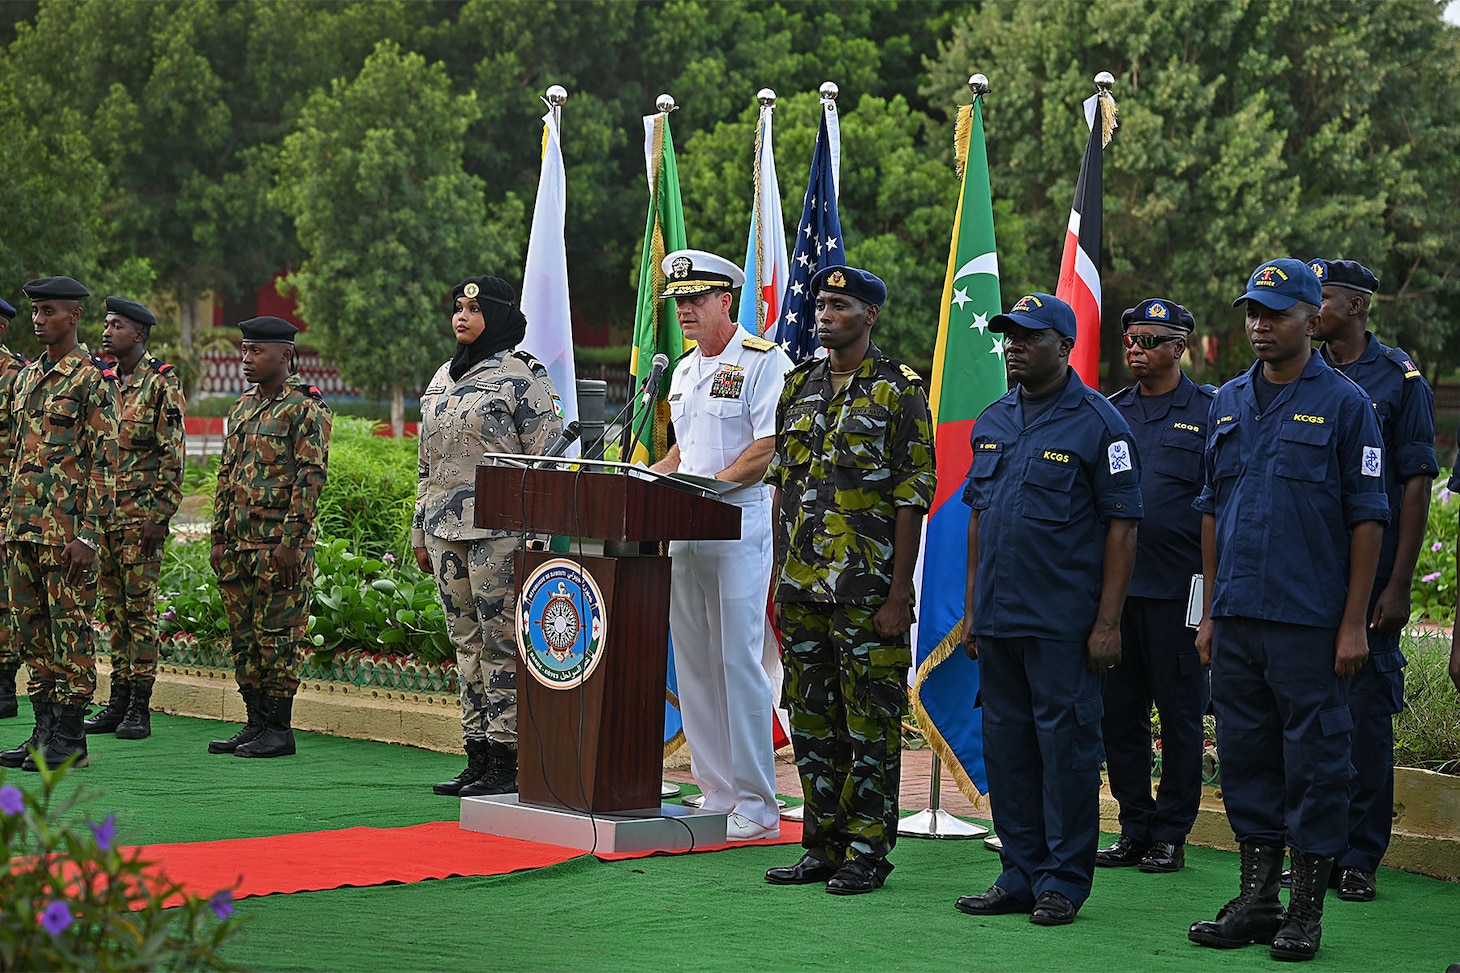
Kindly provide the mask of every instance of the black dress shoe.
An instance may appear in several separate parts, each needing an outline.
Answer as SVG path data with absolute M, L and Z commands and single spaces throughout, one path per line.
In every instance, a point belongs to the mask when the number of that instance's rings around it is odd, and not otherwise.
M 784 885 L 795 885 L 824 883 L 838 873 L 837 866 L 806 854 L 793 865 L 770 868 L 765 875 L 766 881 L 771 884 Z
M 1129 867 L 1139 865 L 1150 847 L 1149 843 L 1137 841 L 1122 834 L 1112 846 L 1096 852 L 1096 865 L 1104 867 Z
M 1374 900 L 1376 896 L 1376 877 L 1374 873 L 1362 871 L 1356 867 L 1343 868 L 1337 889 L 1337 897 L 1343 900 L 1365 902 Z
M 1139 871 L 1146 873 L 1173 873 L 1181 870 L 1185 866 L 1184 846 L 1164 841 L 1154 841 L 1139 863 Z
M 1039 896 L 1030 916 L 1030 923 L 1045 926 L 1055 926 L 1073 923 L 1079 908 L 1062 894 L 1054 891 L 1046 891 Z
M 850 895 L 867 893 L 881 888 L 883 884 L 883 877 L 875 867 L 854 858 L 841 867 L 826 884 L 826 891 L 831 894 Z
M 984 916 L 1011 914 L 1029 914 L 1032 909 L 1032 904 L 1021 900 L 998 885 L 992 885 L 986 892 L 980 895 L 960 896 L 954 906 L 960 911 L 971 915 Z

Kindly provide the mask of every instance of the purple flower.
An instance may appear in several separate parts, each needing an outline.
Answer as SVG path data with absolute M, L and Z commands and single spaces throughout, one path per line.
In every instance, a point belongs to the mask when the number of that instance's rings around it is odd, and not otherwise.
M 1440 579 L 1442 575 L 1441 572 L 1433 572 L 1422 577 L 1421 580 L 1424 583 L 1430 583 Z
M 208 906 L 219 920 L 226 920 L 232 916 L 235 910 L 231 890 L 223 889 L 214 893 L 208 901 Z
M 0 811 L 9 816 L 14 816 L 20 814 L 25 806 L 22 792 L 17 788 L 11 785 L 4 785 L 0 790 Z
M 1432 544 L 1431 549 L 1432 552 L 1440 552 L 1443 548 L 1443 542 L 1437 541 Z
M 1447 487 L 1442 487 L 1439 494 L 1442 504 L 1447 504 L 1452 495 L 1451 491 L 1449 491 Z
M 97 845 L 103 851 L 109 850 L 116 831 L 115 820 L 115 814 L 110 814 L 100 823 L 88 821 L 87 824 L 93 832 Z
M 165 620 L 171 621 L 176 619 L 176 613 L 173 609 L 169 609 L 162 613 L 160 617 Z
M 385 553 L 383 556 L 384 561 L 390 564 L 395 564 L 396 558 L 393 554 L 389 553 Z
M 73 915 L 65 903 L 61 901 L 52 901 L 46 908 L 41 918 L 41 925 L 54 937 L 59 935 L 67 929 L 73 923 Z

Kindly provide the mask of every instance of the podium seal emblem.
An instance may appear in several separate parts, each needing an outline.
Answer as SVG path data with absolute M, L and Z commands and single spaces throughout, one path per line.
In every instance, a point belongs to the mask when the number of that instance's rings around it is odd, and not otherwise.
M 539 683 L 554 689 L 569 689 L 578 686 L 594 672 L 602 657 L 601 650 L 606 633 L 603 596 L 595 580 L 574 561 L 556 558 L 544 562 L 532 571 L 524 581 L 519 602 L 517 632 L 519 654 L 526 668 Z

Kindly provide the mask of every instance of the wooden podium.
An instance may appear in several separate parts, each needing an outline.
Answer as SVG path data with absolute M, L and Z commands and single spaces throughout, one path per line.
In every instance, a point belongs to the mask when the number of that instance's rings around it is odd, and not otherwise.
M 614 542 L 660 542 L 676 539 L 739 539 L 740 508 L 646 472 L 598 472 L 599 464 L 573 470 L 578 461 L 546 460 L 557 465 L 516 468 L 499 464 L 477 467 L 475 521 L 477 528 L 574 537 L 570 552 L 519 550 L 516 559 L 516 627 L 546 626 L 574 647 L 586 643 L 592 622 L 563 595 L 553 596 L 548 570 L 564 577 L 588 575 L 583 602 L 601 595 L 603 637 L 590 664 L 588 651 L 561 673 L 543 666 L 553 660 L 529 648 L 529 660 L 520 645 L 517 655 L 519 803 L 598 814 L 660 813 L 670 582 L 670 558 L 656 554 L 617 556 L 581 554 L 577 538 Z M 524 603 L 529 578 L 540 593 Z M 552 601 L 557 600 L 560 625 L 554 627 Z M 529 616 L 546 598 L 549 608 Z

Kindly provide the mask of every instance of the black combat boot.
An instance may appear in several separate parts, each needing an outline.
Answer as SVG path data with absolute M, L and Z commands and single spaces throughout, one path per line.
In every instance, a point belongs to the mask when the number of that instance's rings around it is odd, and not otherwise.
M 1284 912 L 1279 897 L 1279 884 L 1284 854 L 1284 848 L 1245 843 L 1240 845 L 1241 873 L 1239 895 L 1222 907 L 1214 921 L 1193 923 L 1187 937 L 1197 944 L 1218 948 L 1237 948 L 1253 943 L 1271 943 L 1284 919 Z
M 435 784 L 433 788 L 434 794 L 457 796 L 462 788 L 479 780 L 490 765 L 488 741 L 479 741 L 467 740 L 464 745 L 468 762 L 466 767 L 453 779 Z
M 55 768 L 75 757 L 73 768 L 83 768 L 89 765 L 84 719 L 87 708 L 85 704 L 63 704 L 51 703 L 53 726 L 40 755 L 48 768 Z M 21 769 L 27 771 L 39 771 L 39 761 L 32 754 L 21 764 Z
M 127 716 L 132 687 L 130 682 L 113 678 L 111 685 L 111 694 L 108 704 L 92 718 L 84 722 L 84 733 L 91 734 L 114 733 Z
M 511 745 L 488 741 L 489 764 L 484 774 L 476 781 L 461 788 L 457 794 L 462 797 L 486 796 L 513 793 L 517 792 L 517 749 Z
M 35 716 L 35 726 L 30 737 L 14 749 L 0 752 L 0 766 L 11 768 L 21 768 L 29 757 L 32 750 L 43 750 L 54 729 L 55 717 L 50 700 L 44 696 L 38 694 L 29 696 Z
M 18 701 L 16 691 L 16 681 L 18 666 L 0 666 L 0 719 L 16 717 L 18 713 Z
M 225 740 L 212 740 L 207 747 L 210 754 L 233 754 L 240 745 L 253 741 L 263 732 L 266 716 L 265 706 L 266 698 L 262 690 L 252 689 L 241 689 L 240 693 L 246 708 L 246 724 L 231 737 Z
M 131 685 L 131 693 L 125 718 L 117 728 L 115 737 L 126 740 L 140 740 L 149 737 L 151 733 L 150 714 L 150 698 L 154 685 L 137 682 Z
M 1334 866 L 1334 860 L 1304 853 L 1291 848 L 1290 853 L 1292 879 L 1289 906 L 1285 920 L 1273 939 L 1270 954 L 1275 959 L 1291 961 L 1306 961 L 1314 958 L 1320 946 L 1322 930 L 1321 921 L 1329 878 Z
M 252 741 L 240 745 L 234 752 L 234 756 L 268 758 L 296 754 L 295 740 L 292 730 L 292 709 L 293 697 L 265 697 L 262 704 L 266 711 L 264 730 Z

